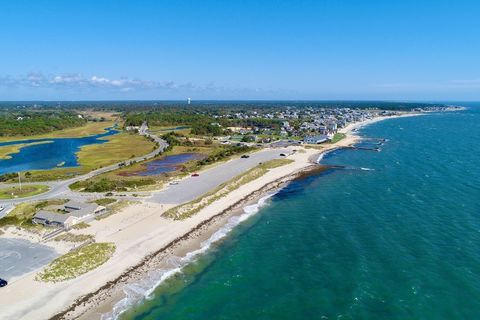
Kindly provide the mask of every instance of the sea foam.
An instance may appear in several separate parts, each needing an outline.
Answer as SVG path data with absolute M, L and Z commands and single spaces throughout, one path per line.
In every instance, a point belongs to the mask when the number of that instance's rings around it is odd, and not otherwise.
M 116 319 L 123 313 L 143 299 L 152 299 L 155 289 L 167 279 L 176 274 L 182 272 L 183 268 L 209 250 L 212 245 L 226 236 L 238 225 L 252 216 L 259 212 L 260 208 L 266 205 L 268 200 L 276 193 L 273 192 L 266 195 L 258 200 L 258 202 L 244 207 L 242 214 L 229 218 L 227 223 L 214 233 L 206 240 L 202 242 L 199 249 L 187 253 L 184 257 L 172 256 L 167 261 L 171 268 L 161 269 L 155 270 L 151 272 L 143 279 L 134 283 L 125 285 L 123 289 L 125 297 L 114 305 L 111 312 L 102 314 L 101 320 L 112 320 Z

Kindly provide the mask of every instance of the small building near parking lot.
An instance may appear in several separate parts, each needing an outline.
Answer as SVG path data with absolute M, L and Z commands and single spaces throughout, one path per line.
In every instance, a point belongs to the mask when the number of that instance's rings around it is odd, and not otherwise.
M 318 135 L 314 136 L 308 136 L 304 138 L 304 143 L 309 144 L 319 144 L 327 141 L 330 140 L 329 136 L 325 135 Z
M 41 224 L 47 226 L 61 227 L 67 229 L 81 222 L 87 222 L 93 220 L 97 216 L 105 213 L 106 209 L 104 206 L 101 206 L 94 203 L 85 203 L 72 201 L 68 201 L 63 207 L 56 212 L 52 212 L 44 210 L 37 212 L 32 219 L 32 222 L 36 224 Z

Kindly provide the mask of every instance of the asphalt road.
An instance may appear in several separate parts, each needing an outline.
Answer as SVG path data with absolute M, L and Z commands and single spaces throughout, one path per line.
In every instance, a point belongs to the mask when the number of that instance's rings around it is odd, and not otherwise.
M 204 171 L 197 177 L 190 177 L 180 180 L 177 185 L 171 185 L 164 191 L 154 193 L 148 201 L 166 204 L 178 204 L 191 201 L 199 197 L 223 183 L 228 181 L 246 171 L 256 166 L 261 162 L 265 162 L 270 160 L 282 158 L 281 153 L 287 153 L 288 149 L 270 149 L 251 154 L 249 158 L 238 158 L 216 166 Z
M 14 199 L 0 200 L 0 207 L 5 208 L 0 213 L 0 218 L 7 214 L 16 204 L 26 201 L 35 201 L 39 200 L 63 197 L 70 199 L 75 197 L 76 193 L 71 191 L 68 186 L 73 183 L 93 177 L 97 175 L 118 169 L 120 163 L 118 163 L 95 170 L 83 175 L 66 180 L 46 182 L 41 182 L 40 184 L 44 184 L 49 186 L 50 190 L 44 193 L 34 196 Z M 154 135 L 143 133 L 152 138 L 159 143 L 159 147 L 155 150 L 146 155 L 130 159 L 122 162 L 141 161 L 155 157 L 158 153 L 163 151 L 168 145 L 164 140 Z M 9 184 L 0 184 L 0 186 L 5 187 L 9 186 Z M 39 182 L 33 184 L 39 184 Z

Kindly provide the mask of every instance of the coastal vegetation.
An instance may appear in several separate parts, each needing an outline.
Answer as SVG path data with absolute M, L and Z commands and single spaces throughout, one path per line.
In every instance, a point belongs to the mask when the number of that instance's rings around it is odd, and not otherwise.
M 93 235 L 85 234 L 76 234 L 68 232 L 65 232 L 54 238 L 53 240 L 58 242 L 61 241 L 77 243 L 82 243 L 84 242 L 93 240 L 94 236 Z
M 225 196 L 234 190 L 238 189 L 241 186 L 259 178 L 265 174 L 271 169 L 292 163 L 294 161 L 290 159 L 274 159 L 261 164 L 240 175 L 237 176 L 213 190 L 208 192 L 204 195 L 188 203 L 167 210 L 163 215 L 176 220 L 182 220 L 192 216 L 215 201 Z
M 76 182 L 70 185 L 70 189 L 77 191 L 90 192 L 98 192 L 121 191 L 127 191 L 138 188 L 144 186 L 155 184 L 155 180 L 151 179 L 136 179 L 132 180 L 119 178 L 115 179 L 111 179 L 104 177 L 98 179 L 93 178 Z
M 79 163 L 83 167 L 90 169 L 94 169 L 102 167 L 125 160 L 147 154 L 156 149 L 155 143 L 144 136 L 141 136 L 137 134 L 122 133 L 116 135 L 107 137 L 108 142 L 101 144 L 96 144 L 84 146 L 77 154 Z
M 54 260 L 43 270 L 37 274 L 35 279 L 38 281 L 49 282 L 59 282 L 75 278 L 92 270 L 107 262 L 110 257 L 114 254 L 116 246 L 112 243 L 93 243 L 70 252 Z
M 137 201 L 125 200 L 119 200 L 115 202 L 108 205 L 107 206 L 108 209 L 106 213 L 99 216 L 95 217 L 96 220 L 101 220 L 106 218 L 119 212 L 130 205 L 137 203 L 139 203 Z
M 9 187 L 0 189 L 0 199 L 10 199 L 27 197 L 36 195 L 45 192 L 49 190 L 48 186 L 44 185 L 23 185 L 22 187 L 18 186 Z
M 90 225 L 88 223 L 84 222 L 79 222 L 81 223 L 78 223 L 72 226 L 72 229 L 74 229 L 78 230 L 88 228 Z
M 329 143 L 333 144 L 338 142 L 346 137 L 346 134 L 344 133 L 335 133 L 333 137 L 329 142 Z
M 121 133 L 116 135 L 106 137 L 107 142 L 100 144 L 88 145 L 81 148 L 77 155 L 80 167 L 59 167 L 48 170 L 33 170 L 20 173 L 22 181 L 31 182 L 51 181 L 65 179 L 90 172 L 92 170 L 106 166 L 136 157 L 148 154 L 156 148 L 156 144 L 149 139 L 143 136 L 127 133 Z M 7 173 L 0 176 L 0 182 L 15 182 L 18 178 L 18 173 Z
M 52 199 L 48 200 L 31 202 L 24 202 L 19 204 L 3 218 L 0 218 L 0 227 L 12 225 L 13 226 L 28 228 L 35 228 L 33 227 L 44 228 L 38 225 L 34 225 L 31 221 L 33 216 L 40 210 L 45 208 L 49 206 L 54 206 L 61 205 L 67 202 L 67 200 L 61 199 Z
M 217 143 L 209 143 L 204 139 L 200 139 L 192 140 L 180 134 L 174 132 L 170 132 L 161 136 L 170 144 L 164 153 L 153 159 L 147 161 L 129 164 L 118 169 L 86 180 L 76 182 L 69 186 L 74 191 L 93 192 L 120 192 L 138 190 L 149 190 L 153 188 L 157 188 L 167 182 L 170 178 L 182 176 L 199 170 L 214 163 L 227 160 L 234 156 L 255 150 L 255 148 L 246 146 L 228 145 L 220 145 Z M 135 173 L 145 170 L 147 164 L 153 161 L 158 161 L 162 159 L 166 156 L 178 155 L 184 153 L 196 153 L 205 155 L 203 159 L 187 161 L 177 166 L 177 170 L 146 176 L 136 176 Z
M 117 201 L 116 199 L 110 198 L 100 198 L 102 199 L 98 199 L 93 202 L 97 204 L 99 205 L 104 206 L 105 206 L 113 203 Z

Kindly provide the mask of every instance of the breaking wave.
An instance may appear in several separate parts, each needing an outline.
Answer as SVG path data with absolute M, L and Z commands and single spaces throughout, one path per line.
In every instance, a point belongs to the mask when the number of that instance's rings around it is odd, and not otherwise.
M 257 203 L 243 207 L 243 214 L 231 217 L 225 225 L 216 232 L 212 234 L 210 238 L 202 242 L 199 249 L 193 251 L 188 253 L 183 257 L 172 256 L 167 261 L 171 268 L 155 270 L 151 272 L 143 279 L 134 283 L 125 285 L 123 289 L 125 297 L 114 305 L 112 311 L 101 316 L 101 320 L 112 320 L 117 319 L 120 315 L 140 301 L 144 299 L 151 299 L 155 289 L 166 280 L 172 276 L 181 272 L 184 267 L 206 252 L 213 244 L 223 238 L 229 233 L 238 225 L 257 213 L 275 193 L 271 193 L 259 199 Z

